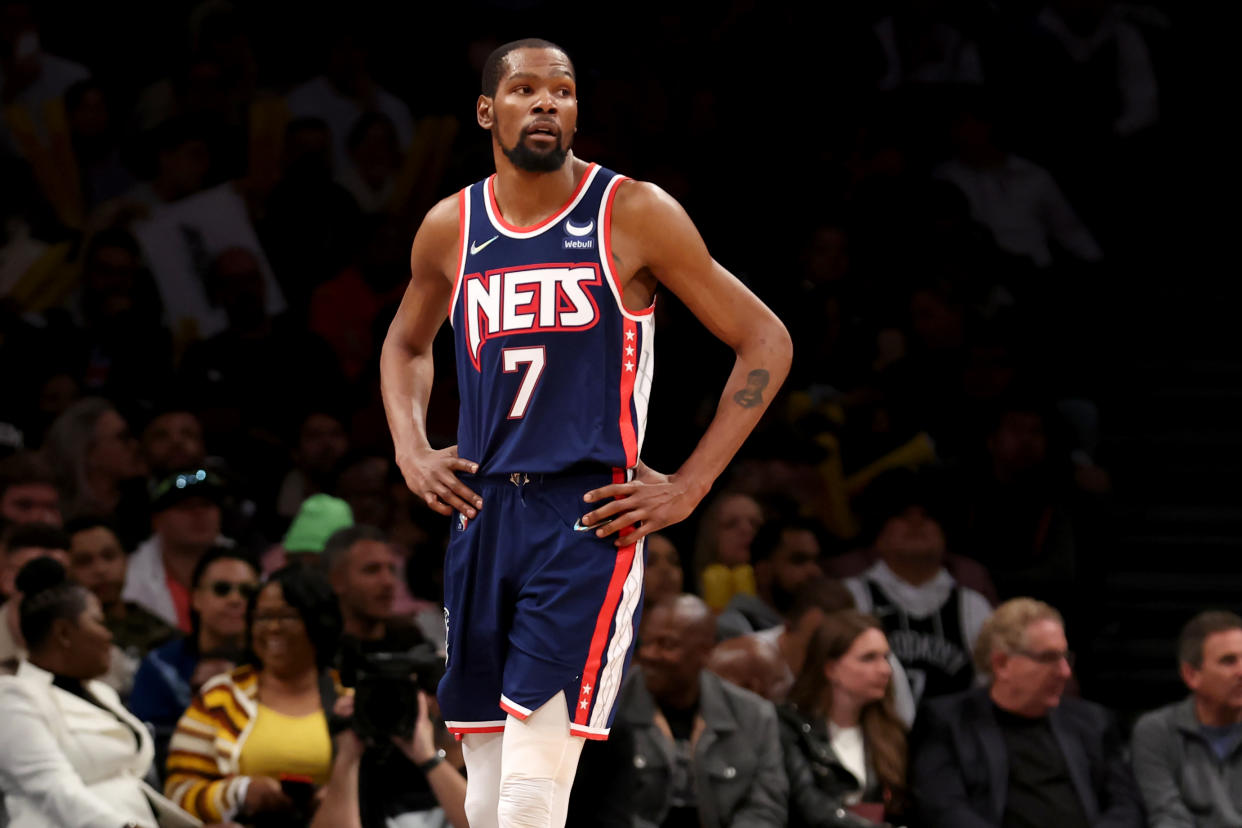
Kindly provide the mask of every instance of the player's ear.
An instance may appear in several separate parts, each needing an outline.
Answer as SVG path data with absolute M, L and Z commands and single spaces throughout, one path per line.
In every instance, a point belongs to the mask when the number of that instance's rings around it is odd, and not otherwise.
M 484 95 L 480 95 L 476 104 L 476 115 L 478 123 L 483 129 L 488 130 L 492 128 L 494 122 L 493 109 L 493 99 Z

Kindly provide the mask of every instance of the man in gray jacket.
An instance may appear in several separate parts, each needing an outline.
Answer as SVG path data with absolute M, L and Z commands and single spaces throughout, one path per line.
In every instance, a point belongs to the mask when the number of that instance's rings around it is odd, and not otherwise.
M 631 672 L 622 691 L 618 720 L 634 734 L 634 824 L 643 828 L 766 828 L 786 825 L 788 791 L 774 706 L 768 701 L 728 683 L 704 669 L 716 635 L 711 609 L 697 597 L 684 594 L 654 605 L 644 615 L 637 658 L 639 667 Z
M 1180 637 L 1178 652 L 1181 676 L 1192 693 L 1188 698 L 1142 716 L 1134 728 L 1131 745 L 1136 780 L 1145 802 L 1150 828 L 1242 828 L 1242 617 L 1230 612 L 1212 611 L 1199 614 L 1186 625 Z

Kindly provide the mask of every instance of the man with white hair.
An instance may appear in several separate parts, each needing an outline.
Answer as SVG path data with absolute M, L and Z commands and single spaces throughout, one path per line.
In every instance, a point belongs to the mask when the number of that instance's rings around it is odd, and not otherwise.
M 934 699 L 920 711 L 911 737 L 910 782 L 923 827 L 935 828 L 1142 828 L 1146 822 L 1113 715 L 1099 705 L 1062 695 L 1072 674 L 1073 655 L 1067 648 L 1063 619 L 1055 608 L 1030 598 L 1016 598 L 1001 605 L 983 625 L 975 651 L 977 670 L 989 680 L 988 686 Z

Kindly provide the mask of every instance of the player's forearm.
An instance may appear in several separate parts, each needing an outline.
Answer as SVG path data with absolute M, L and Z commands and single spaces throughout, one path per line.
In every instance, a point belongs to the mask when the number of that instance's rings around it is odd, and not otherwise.
M 685 480 L 702 495 L 706 494 L 717 477 L 722 473 L 756 425 L 788 374 L 792 358 L 792 343 L 787 331 L 774 314 L 751 328 L 748 337 L 734 347 L 737 358 L 719 402 L 715 416 L 695 449 L 678 471 L 676 476 Z
M 397 456 L 407 455 L 430 447 L 426 432 L 426 414 L 434 373 L 434 366 L 430 349 L 418 353 L 402 341 L 398 333 L 393 330 L 386 339 L 381 354 L 381 392 L 387 420 Z

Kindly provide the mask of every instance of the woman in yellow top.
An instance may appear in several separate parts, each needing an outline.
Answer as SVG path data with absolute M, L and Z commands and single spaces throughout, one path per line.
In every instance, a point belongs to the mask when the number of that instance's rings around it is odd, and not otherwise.
M 697 534 L 694 565 L 700 581 L 700 593 L 707 604 L 718 614 L 726 608 L 736 594 L 756 595 L 755 579 L 750 557 L 750 546 L 764 519 L 760 504 L 752 497 L 742 492 L 726 491 L 715 498 L 705 511 Z
M 323 575 L 294 565 L 277 571 L 248 605 L 248 636 L 254 663 L 206 681 L 178 725 L 170 743 L 166 794 L 188 811 L 206 820 L 238 819 L 266 824 L 303 825 L 309 818 L 312 787 L 303 782 L 287 789 L 305 791 L 307 795 L 291 797 L 282 786 L 282 779 L 307 780 L 316 787 L 327 782 L 333 761 L 327 716 L 337 696 L 344 693 L 330 668 L 342 628 L 337 599 Z

